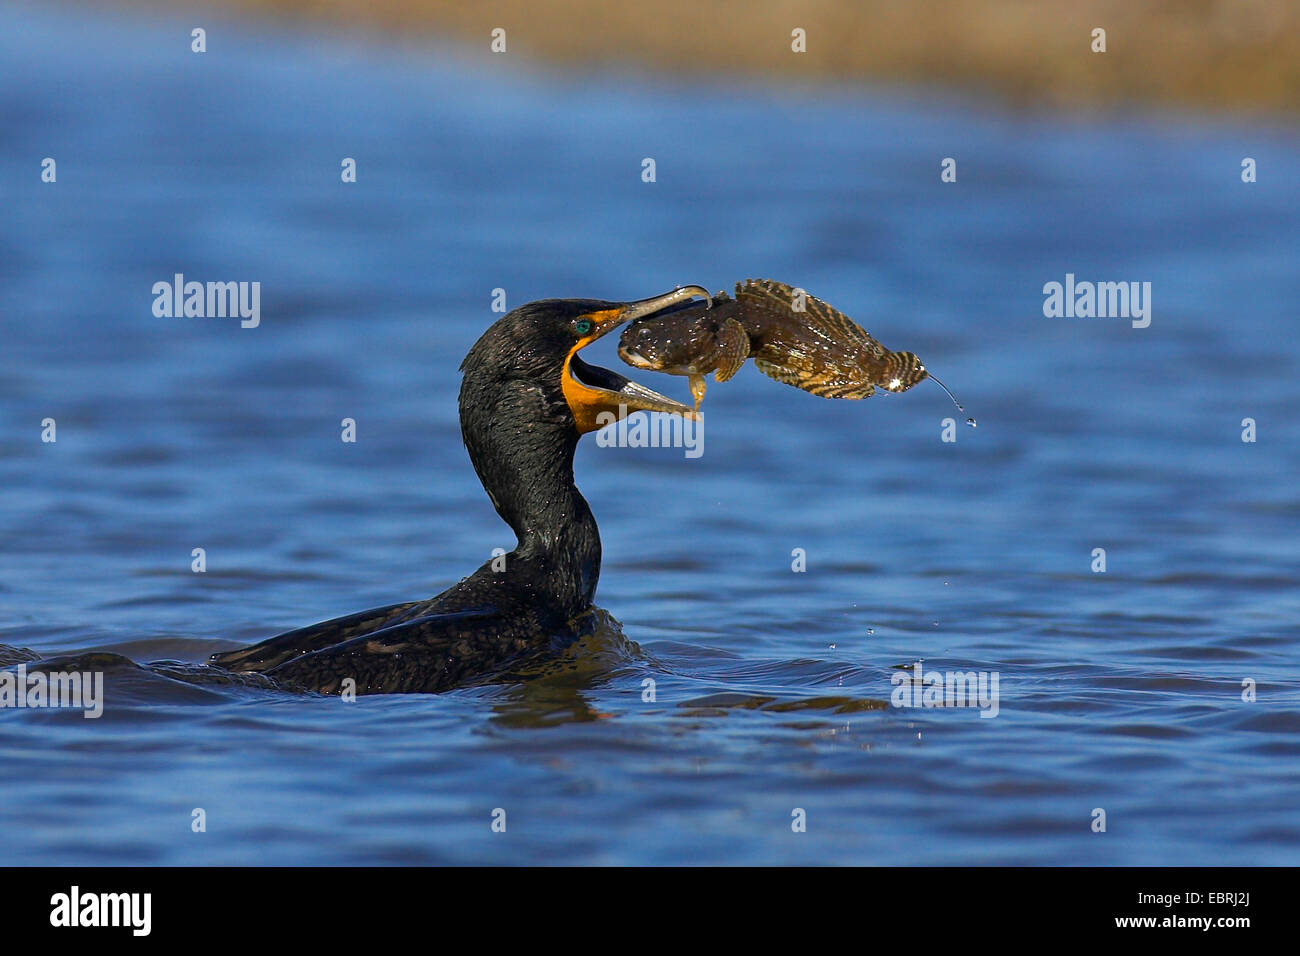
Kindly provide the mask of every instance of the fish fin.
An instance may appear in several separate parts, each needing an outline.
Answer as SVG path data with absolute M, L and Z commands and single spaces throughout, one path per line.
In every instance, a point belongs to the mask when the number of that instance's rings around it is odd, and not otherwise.
M 865 350 L 875 358 L 880 358 L 888 351 L 864 329 L 845 314 L 803 290 L 798 290 L 785 283 L 767 279 L 751 279 L 737 285 L 737 299 L 752 308 L 760 308 L 779 315 L 796 317 L 817 334 L 841 347 L 855 345 Z M 797 294 L 802 293 L 802 310 L 795 309 Z
M 718 382 L 727 381 L 739 371 L 750 354 L 750 345 L 749 338 L 742 324 L 734 319 L 727 319 L 722 325 L 717 337 L 718 349 L 715 377 Z
M 765 314 L 775 320 L 771 325 L 789 330 L 787 334 L 771 338 L 759 350 L 769 365 L 782 370 L 782 374 L 766 373 L 777 379 L 821 397 L 855 399 L 869 398 L 878 386 L 893 392 L 903 392 L 929 375 L 917 357 L 911 352 L 890 352 L 843 312 L 804 292 L 802 311 L 795 308 L 797 290 L 787 284 L 767 279 L 750 279 L 737 284 L 736 299 L 741 303 L 742 315 Z
M 919 382 L 929 377 L 929 374 L 916 354 L 909 352 L 887 352 L 884 361 L 885 370 L 878 384 L 887 390 L 896 393 L 904 392 Z
M 694 400 L 694 410 L 698 412 L 707 389 L 707 381 L 704 375 L 700 374 L 691 374 L 688 378 L 690 390 Z
M 839 364 L 828 364 L 823 355 L 821 361 L 813 362 L 804 354 L 792 351 L 783 353 L 780 361 L 774 361 L 769 358 L 754 357 L 755 365 L 760 371 L 778 381 L 800 389 L 822 398 L 835 399 L 865 399 L 874 394 L 875 385 L 862 375 L 861 371 L 855 363 Z M 770 350 L 762 354 L 771 355 Z
M 797 370 L 782 366 L 770 361 L 755 358 L 755 365 L 762 373 L 780 382 L 798 387 L 802 374 Z

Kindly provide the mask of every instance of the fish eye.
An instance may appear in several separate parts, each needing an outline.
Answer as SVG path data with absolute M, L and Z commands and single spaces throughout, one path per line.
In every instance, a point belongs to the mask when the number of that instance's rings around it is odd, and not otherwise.
M 587 318 L 581 318 L 576 323 L 574 327 L 576 332 L 580 335 L 587 335 L 593 329 L 593 322 Z

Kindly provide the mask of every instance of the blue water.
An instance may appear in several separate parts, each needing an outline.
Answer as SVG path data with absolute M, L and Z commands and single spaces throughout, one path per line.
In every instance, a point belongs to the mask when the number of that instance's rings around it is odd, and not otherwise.
M 890 347 L 917 351 L 980 422 L 942 442 L 942 419 L 960 416 L 935 385 L 855 403 L 818 400 L 747 369 L 707 393 L 704 452 L 581 446 L 577 480 L 599 520 L 606 554 L 598 597 L 611 622 L 534 680 L 421 696 L 343 700 L 180 680 L 170 671 L 109 667 L 103 718 L 56 710 L 0 710 L 0 842 L 10 863 L 778 863 L 1293 864 L 1300 861 L 1300 494 L 1300 270 L 1300 136 L 1282 124 L 1139 114 L 1069 117 L 912 94 L 546 73 L 517 60 L 432 44 L 397 46 L 206 16 L 208 53 L 189 52 L 190 19 L 22 5 L 0 7 L 0 644 L 42 656 L 94 650 L 184 663 L 315 620 L 436 593 L 513 541 L 476 482 L 458 435 L 458 360 L 491 320 L 494 288 L 513 306 L 545 296 L 640 298 L 692 281 L 720 289 L 751 275 L 798 283 L 849 312 Z M 151 286 L 179 272 L 193 279 L 260 281 L 262 320 L 154 317 Z M 1152 321 L 1044 318 L 1042 286 L 1065 278 L 1152 282 Z M 921 660 L 925 669 L 998 673 L 1000 709 L 892 707 L 892 674 Z M 685 399 L 685 380 L 637 372 L 642 382 Z M 607 339 L 585 357 L 624 371 Z M 958 159 L 958 183 L 939 182 L 945 156 Z M 342 158 L 357 159 L 358 182 L 340 183 Z M 1258 183 L 1240 182 L 1244 156 L 1258 161 Z M 42 158 L 57 160 L 57 183 L 40 182 Z M 340 441 L 342 418 L 357 420 L 357 443 Z M 656 183 L 640 181 L 644 157 L 656 159 Z M 57 442 L 40 441 L 45 417 L 57 421 Z

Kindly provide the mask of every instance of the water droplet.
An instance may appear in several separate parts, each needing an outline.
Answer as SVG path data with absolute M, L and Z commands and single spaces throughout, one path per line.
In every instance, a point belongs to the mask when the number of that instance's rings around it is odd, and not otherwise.
M 874 628 L 868 628 L 867 630 L 869 635 L 874 633 Z
M 965 423 L 969 426 L 973 428 L 977 427 L 977 421 L 973 418 L 967 418 Z
M 829 649 L 831 650 L 835 650 L 837 645 L 833 643 L 828 645 Z

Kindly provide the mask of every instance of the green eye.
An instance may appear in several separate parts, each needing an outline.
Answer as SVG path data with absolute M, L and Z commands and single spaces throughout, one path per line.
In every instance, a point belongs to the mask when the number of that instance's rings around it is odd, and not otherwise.
M 590 319 L 582 318 L 575 325 L 575 331 L 580 335 L 585 336 L 593 329 L 593 323 Z

